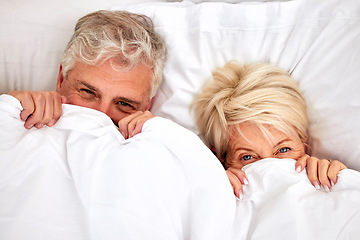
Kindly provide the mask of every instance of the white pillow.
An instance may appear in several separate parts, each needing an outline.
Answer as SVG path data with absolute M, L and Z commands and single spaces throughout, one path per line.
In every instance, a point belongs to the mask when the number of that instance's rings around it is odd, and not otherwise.
M 158 31 L 168 43 L 168 57 L 164 71 L 164 82 L 151 110 L 157 115 L 169 118 L 195 132 L 197 132 L 189 106 L 194 96 L 216 67 L 221 66 L 231 59 L 236 59 L 242 62 L 265 61 L 273 63 L 291 72 L 294 78 L 299 84 L 308 102 L 310 121 L 310 130 L 312 153 L 319 157 L 338 159 L 346 163 L 348 167 L 360 170 L 360 106 L 360 43 L 360 2 L 356 0 L 325 0 L 297 0 L 280 2 L 258 2 L 253 5 L 252 1 L 235 4 L 220 2 L 209 2 L 197 4 L 187 1 L 173 3 L 165 2 L 152 3 L 148 0 L 138 1 L 147 3 L 114 7 L 113 9 L 125 9 L 146 14 L 153 18 Z M 24 0 L 5 1 L 0 9 L 0 28 L 1 32 L 0 45 L 0 93 L 5 93 L 13 89 L 26 90 L 54 90 L 61 56 L 71 35 L 77 19 L 89 12 L 114 6 L 114 0 L 101 1 L 38 1 L 34 3 Z M 121 0 L 118 4 L 129 4 L 130 0 Z
M 338 159 L 344 162 L 348 167 L 360 170 L 360 89 L 360 16 L 360 2 L 356 0 L 345 0 L 340 3 L 336 0 L 297 0 L 282 2 L 272 2 L 252 4 L 242 3 L 235 4 L 215 2 L 197 4 L 187 1 L 179 3 L 169 4 L 131 6 L 125 9 L 146 14 L 153 18 L 158 31 L 166 40 L 168 47 L 168 57 L 164 71 L 165 79 L 152 109 L 153 113 L 173 120 L 193 131 L 197 131 L 189 107 L 193 98 L 205 81 L 211 77 L 211 73 L 216 67 L 221 66 L 231 59 L 236 59 L 244 63 L 264 61 L 276 64 L 289 71 L 300 86 L 308 103 L 310 122 L 310 142 L 313 155 L 323 158 Z M 123 7 L 115 7 L 112 9 L 124 9 Z
M 67 43 L 70 39 L 77 20 L 87 13 L 102 9 L 107 9 L 116 4 L 120 4 L 124 5 L 154 2 L 168 2 L 165 0 L 58 0 L 38 0 L 34 1 L 22 0 L 12 0 L 10 1 L 2 1 L 0 9 L 0 30 L 1 34 L 0 41 L 0 94 L 13 90 L 54 90 L 55 88 L 61 57 Z
M 222 0 L 221 2 L 231 3 L 235 3 L 250 2 L 269 2 L 274 1 L 278 2 L 289 1 L 294 1 L 292 0 Z M 209 2 L 219 2 L 219 0 L 192 0 L 192 2 L 196 3 Z

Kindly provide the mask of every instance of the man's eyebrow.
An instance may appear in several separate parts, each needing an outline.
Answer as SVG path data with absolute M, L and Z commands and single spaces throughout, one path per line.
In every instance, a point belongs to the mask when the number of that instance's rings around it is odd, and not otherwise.
M 76 82 L 81 84 L 90 89 L 90 90 L 97 91 L 97 89 L 93 86 L 87 83 L 80 80 L 77 80 Z
M 128 103 L 132 105 L 136 105 L 137 108 L 140 104 L 140 102 L 135 100 L 124 97 L 119 96 L 121 97 L 116 97 L 114 101 L 122 101 Z M 76 80 L 77 83 L 80 84 L 81 84 L 93 91 L 98 92 L 98 89 L 95 87 L 87 83 L 80 80 Z
M 118 97 L 114 100 L 117 101 L 122 101 L 130 104 L 139 106 L 140 104 L 140 102 L 124 97 Z

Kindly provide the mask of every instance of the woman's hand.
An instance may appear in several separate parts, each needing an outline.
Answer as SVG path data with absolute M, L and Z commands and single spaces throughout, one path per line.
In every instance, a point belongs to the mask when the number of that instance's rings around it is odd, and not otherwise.
M 151 112 L 147 111 L 141 112 L 143 111 L 138 111 L 125 117 L 118 122 L 118 129 L 120 132 L 124 137 L 126 139 L 130 138 L 141 132 L 144 123 L 148 120 L 154 117 L 155 117 Z
M 23 109 L 20 115 L 21 120 L 25 121 L 25 128 L 29 129 L 34 126 L 37 128 L 41 128 L 45 125 L 51 127 L 57 122 L 61 115 L 62 111 L 62 103 L 65 103 L 65 98 L 60 96 L 59 92 L 53 91 L 12 91 L 8 93 L 8 94 L 18 99 L 22 105 Z
M 304 170 L 305 166 L 307 167 L 307 172 L 309 180 L 313 184 L 316 189 L 320 189 L 322 185 L 325 191 L 329 192 L 332 186 L 336 184 L 337 180 L 337 176 L 340 171 L 347 168 L 344 164 L 337 160 L 331 161 L 327 159 L 320 159 L 308 155 L 304 155 L 298 159 L 295 165 L 296 171 L 300 172 Z
M 229 167 L 226 171 L 226 173 L 233 188 L 234 193 L 236 197 L 237 197 L 241 200 L 243 200 L 244 196 L 242 188 L 243 183 L 245 185 L 249 184 L 248 183 L 248 180 L 245 174 L 245 172 L 240 169 Z

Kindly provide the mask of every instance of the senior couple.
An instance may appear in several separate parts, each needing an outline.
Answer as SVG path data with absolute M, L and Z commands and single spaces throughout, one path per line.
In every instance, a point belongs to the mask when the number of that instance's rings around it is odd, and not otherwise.
M 125 139 L 131 138 L 142 131 L 144 123 L 156 117 L 149 111 L 154 97 L 162 81 L 162 71 L 166 57 L 165 41 L 155 32 L 152 22 L 148 17 L 124 11 L 97 11 L 80 18 L 76 24 L 74 33 L 65 50 L 61 62 L 55 91 L 11 91 L 7 94 L 19 100 L 23 109 L 20 116 L 26 129 L 51 127 L 57 123 L 62 113 L 62 104 L 76 105 L 97 110 L 109 116 Z M 278 68 L 269 64 L 253 64 L 245 65 L 232 61 L 213 72 L 213 81 L 206 85 L 193 102 L 197 123 L 201 137 L 205 143 L 216 155 L 224 167 L 236 197 L 241 200 L 245 197 L 242 188 L 243 184 L 251 184 L 242 170 L 243 166 L 264 158 L 291 158 L 297 160 L 294 171 L 302 172 L 305 168 L 309 179 L 315 188 L 329 191 L 337 181 L 337 174 L 346 167 L 342 162 L 316 158 L 307 154 L 307 121 L 306 105 L 301 93 L 289 74 Z

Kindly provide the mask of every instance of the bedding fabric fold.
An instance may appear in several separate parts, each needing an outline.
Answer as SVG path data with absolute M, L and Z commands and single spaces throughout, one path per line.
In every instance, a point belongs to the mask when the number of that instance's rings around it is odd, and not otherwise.
M 295 170 L 295 160 L 289 159 L 274 159 L 270 158 L 259 161 L 243 167 L 249 180 L 249 185 L 244 186 L 244 200 L 237 203 L 236 218 L 234 232 L 234 239 L 262 239 L 273 240 L 278 239 L 319 240 L 342 239 L 357 239 L 360 234 L 360 230 L 358 226 L 360 222 L 360 172 L 349 169 L 342 170 L 338 176 L 338 182 L 332 187 L 331 192 L 327 192 L 323 189 L 317 191 L 310 182 L 305 171 L 298 173 Z
M 295 171 L 295 159 L 265 159 L 243 167 L 250 182 L 244 187 L 244 200 L 236 201 L 224 170 L 219 162 L 195 134 L 166 119 L 156 117 L 146 122 L 141 133 L 126 141 L 107 116 L 95 110 L 63 104 L 63 114 L 56 126 L 27 130 L 20 119 L 21 105 L 16 99 L 8 95 L 0 95 L 0 240 L 45 239 L 49 240 L 112 239 L 212 239 L 216 240 L 269 239 L 356 239 L 360 234 L 358 226 L 360 219 L 360 172 L 348 169 L 340 172 L 337 183 L 329 193 L 314 188 L 309 181 L 305 172 L 299 173 Z
M 54 127 L 27 130 L 20 119 L 21 105 L 16 99 L 8 95 L 0 95 L 0 104 L 0 240 L 41 239 L 165 239 L 222 239 L 232 226 L 236 205 L 229 182 L 221 165 L 195 134 L 168 120 L 158 117 L 151 119 L 144 125 L 142 133 L 128 140 L 124 139 L 107 116 L 95 110 L 64 104 L 62 117 Z

